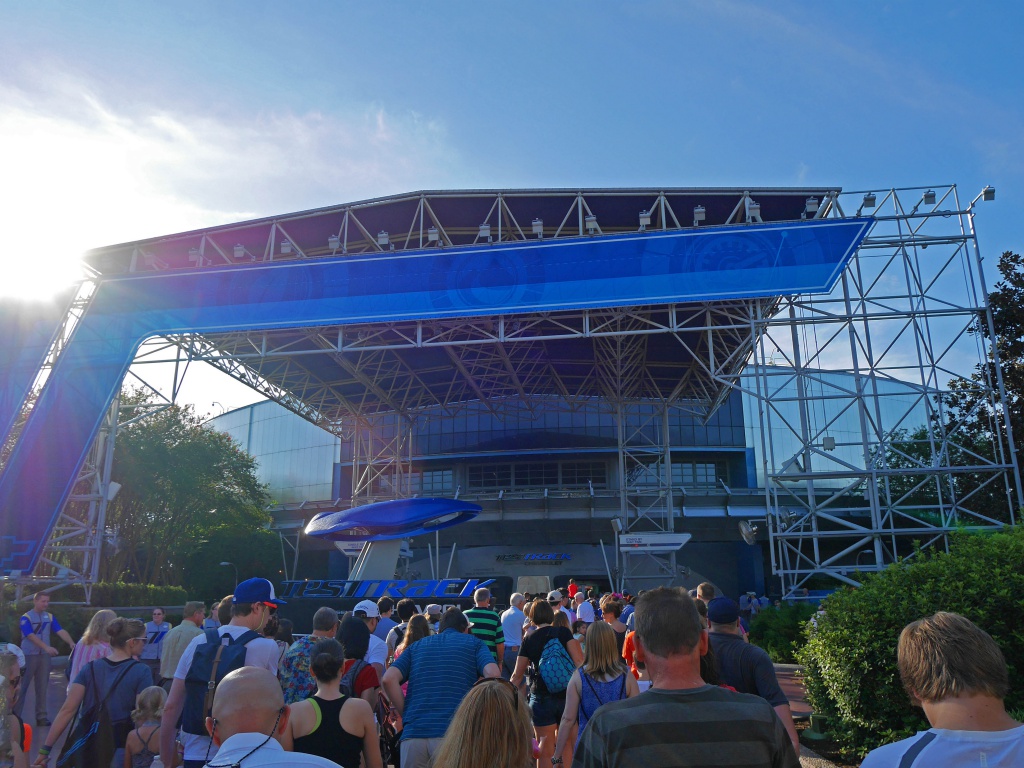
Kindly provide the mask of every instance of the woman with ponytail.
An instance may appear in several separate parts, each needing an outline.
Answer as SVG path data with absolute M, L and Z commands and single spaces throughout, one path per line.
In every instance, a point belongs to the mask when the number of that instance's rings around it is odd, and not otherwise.
M 324 639 L 313 648 L 310 669 L 317 682 L 317 692 L 311 697 L 291 705 L 288 726 L 280 740 L 285 749 L 320 756 L 338 763 L 343 768 L 360 768 L 360 756 L 364 761 L 365 768 L 382 768 L 379 737 L 372 707 L 364 699 L 342 695 L 340 688 L 345 659 L 344 648 L 334 639 Z

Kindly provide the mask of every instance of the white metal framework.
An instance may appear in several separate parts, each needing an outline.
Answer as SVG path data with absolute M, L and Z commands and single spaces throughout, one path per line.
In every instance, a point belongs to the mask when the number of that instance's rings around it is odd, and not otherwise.
M 841 194 L 836 190 L 696 190 L 424 192 L 93 251 L 89 261 L 98 272 L 177 268 L 486 242 L 611 233 L 646 227 L 675 228 L 873 212 L 878 222 L 831 294 L 382 324 L 367 324 L 156 339 L 144 346 L 136 364 L 174 362 L 175 385 L 193 360 L 209 363 L 352 444 L 352 504 L 378 500 L 384 478 L 389 497 L 410 495 L 411 440 L 424 413 L 484 407 L 493 414 L 518 413 L 540 398 L 570 410 L 599 402 L 618 419 L 618 486 L 600 512 L 620 520 L 622 531 L 685 531 L 687 488 L 672 483 L 668 414 L 676 408 L 706 419 L 737 389 L 756 402 L 757 452 L 773 564 L 785 594 L 795 594 L 821 576 L 856 584 L 857 571 L 876 570 L 911 552 L 909 541 L 941 546 L 955 527 L 999 527 L 1021 506 L 1020 485 L 1001 381 L 967 381 L 977 364 L 998 354 L 986 336 L 971 332 L 979 320 L 991 324 L 974 223 L 974 204 L 961 206 L 955 186 Z M 101 542 L 107 477 L 90 469 L 98 480 L 78 530 L 93 555 L 72 575 L 88 585 Z M 950 412 L 946 394 L 955 377 L 977 401 L 973 412 Z M 523 201 L 540 201 L 559 212 L 552 221 L 528 220 Z M 99 467 L 110 454 L 116 411 L 89 467 Z M 660 558 L 656 577 L 671 584 L 678 571 L 673 557 Z M 613 194 L 641 211 L 626 218 L 606 207 Z M 988 445 L 980 446 L 972 420 L 982 413 L 995 420 L 982 431 Z M 68 530 L 48 550 L 74 551 Z M 833 432 L 856 413 L 857 434 Z M 625 579 L 642 578 L 628 556 L 622 565 Z M 1004 505 L 993 513 L 993 487 Z M 68 559 L 47 555 L 48 564 Z

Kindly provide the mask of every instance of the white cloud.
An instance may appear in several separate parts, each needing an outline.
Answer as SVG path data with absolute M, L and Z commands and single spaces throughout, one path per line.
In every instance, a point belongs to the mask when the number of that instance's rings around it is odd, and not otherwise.
M 445 186 L 459 160 L 447 146 L 444 126 L 415 114 L 396 114 L 381 105 L 368 105 L 344 115 L 315 111 L 300 114 L 284 111 L 241 114 L 229 118 L 143 105 L 116 107 L 89 83 L 51 73 L 26 84 L 0 80 L 0 169 L 4 182 L 0 191 L 0 208 L 7 223 L 0 257 L 8 278 L 0 283 L 0 296 L 42 295 L 77 277 L 77 258 L 91 247 L 264 215 L 429 187 Z

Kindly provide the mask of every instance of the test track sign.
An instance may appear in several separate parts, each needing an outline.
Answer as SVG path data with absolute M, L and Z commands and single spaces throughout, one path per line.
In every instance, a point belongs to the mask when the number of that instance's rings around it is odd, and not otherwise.
M 376 599 L 386 596 L 396 599 L 408 598 L 471 599 L 475 590 L 493 584 L 495 580 L 461 579 L 443 579 L 439 580 L 386 580 L 372 581 L 322 580 L 282 581 L 278 597 L 285 600 L 320 599 Z

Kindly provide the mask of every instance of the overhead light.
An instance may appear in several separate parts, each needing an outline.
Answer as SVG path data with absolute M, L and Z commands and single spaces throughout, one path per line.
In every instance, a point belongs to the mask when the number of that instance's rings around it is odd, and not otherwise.
M 114 481 L 109 481 L 107 487 L 107 501 L 112 502 L 115 498 L 122 487 L 121 484 Z
M 246 249 L 244 245 L 240 244 L 236 244 L 233 249 L 234 257 L 237 259 L 241 259 L 245 257 L 246 253 Z
M 189 249 L 188 259 L 193 262 L 199 263 L 202 257 L 199 248 L 194 247 Z
M 993 201 L 995 198 L 995 188 L 991 186 L 986 186 L 982 192 L 982 199 L 985 201 Z
M 747 222 L 760 221 L 760 211 L 761 207 L 759 203 L 748 199 L 746 208 L 747 216 Z
M 383 230 L 378 233 L 377 238 L 377 244 L 381 246 L 387 246 L 390 242 L 389 237 L 389 233 Z
M 328 246 L 332 251 L 336 251 L 340 246 L 341 241 L 339 235 L 331 235 L 328 239 Z
M 534 218 L 532 221 L 532 232 L 540 238 L 544 237 L 543 236 L 543 220 L 540 218 Z
M 293 250 L 292 243 L 287 239 L 281 241 L 280 248 L 282 254 L 290 254 Z
M 863 200 L 863 208 L 874 208 L 876 205 L 876 195 L 872 192 L 868 192 L 870 193 L 865 194 Z
M 585 226 L 588 234 L 592 235 L 596 233 L 598 229 L 597 219 L 596 215 L 590 214 L 584 218 Z
M 639 214 L 639 220 L 640 230 L 643 231 L 651 224 L 651 215 L 649 210 L 641 210 Z
M 694 207 L 693 211 L 694 225 L 695 227 L 699 225 L 700 222 L 705 221 L 706 217 L 706 210 L 704 206 L 700 205 Z
M 818 198 L 812 196 L 807 199 L 805 205 L 805 215 L 812 216 L 819 210 L 819 202 Z
M 435 243 L 439 241 L 439 232 L 437 227 L 431 226 L 427 231 L 427 235 L 428 243 Z
M 936 201 L 936 194 L 934 190 L 930 189 L 924 192 L 923 199 L 924 204 L 929 205 L 934 205 Z
M 479 226 L 478 238 L 489 242 L 491 242 L 491 229 L 490 225 L 485 223 Z

